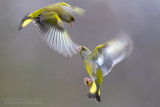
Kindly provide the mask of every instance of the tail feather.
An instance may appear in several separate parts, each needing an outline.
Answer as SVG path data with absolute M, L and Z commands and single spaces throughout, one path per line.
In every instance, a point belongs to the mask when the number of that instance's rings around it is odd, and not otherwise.
M 34 20 L 29 16 L 31 14 L 27 14 L 22 20 L 18 28 L 18 30 L 20 30 Z
M 26 15 L 22 20 L 18 28 L 18 30 L 20 30 L 24 27 L 26 26 L 34 20 L 35 19 L 40 17 L 37 16 L 41 15 L 42 11 L 43 13 L 43 8 L 42 8 L 40 9 L 39 9 L 36 11 L 32 13 Z
M 96 82 L 94 81 L 90 89 L 90 91 L 88 95 L 88 98 L 91 99 L 96 99 L 97 102 L 100 102 L 101 101 L 100 94 L 100 88 Z
M 99 96 L 97 91 L 95 94 L 93 94 L 89 93 L 88 96 L 89 99 L 96 99 L 97 102 L 100 102 L 101 101 L 100 94 Z M 100 89 L 99 88 L 99 90 L 100 90 Z

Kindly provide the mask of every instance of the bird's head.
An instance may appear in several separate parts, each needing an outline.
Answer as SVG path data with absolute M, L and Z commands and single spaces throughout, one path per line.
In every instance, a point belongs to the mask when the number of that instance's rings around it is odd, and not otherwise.
M 87 47 L 83 46 L 79 46 L 77 49 L 80 53 L 82 57 L 83 58 L 88 56 L 91 52 Z
M 72 22 L 75 23 L 75 17 L 74 16 L 70 14 L 65 14 L 67 15 L 63 17 L 66 17 L 64 18 L 66 22 L 71 24 Z
M 68 13 L 64 13 L 63 16 L 63 18 L 62 18 L 65 22 L 69 23 L 72 28 L 72 22 L 75 23 L 75 18 L 72 14 Z

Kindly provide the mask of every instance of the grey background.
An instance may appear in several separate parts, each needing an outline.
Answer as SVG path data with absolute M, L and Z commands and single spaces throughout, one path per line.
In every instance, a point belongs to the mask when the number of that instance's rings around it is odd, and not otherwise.
M 134 50 L 130 57 L 125 60 L 114 67 L 111 72 L 103 79 L 103 83 L 101 89 L 101 93 L 102 103 L 97 103 L 94 101 L 87 100 L 86 95 L 90 89 L 83 84 L 83 78 L 88 76 L 79 53 L 70 58 L 66 58 L 51 49 L 43 40 L 38 28 L 33 25 L 35 24 L 30 24 L 20 31 L 17 31 L 18 26 L 23 17 L 27 14 L 47 5 L 59 2 L 59 0 L 1 0 L 0 3 L 0 107 L 68 107 L 142 107 L 159 107 L 160 95 L 160 39 L 160 0 L 82 0 L 64 0 L 64 2 L 83 8 L 87 11 L 83 17 L 76 16 L 77 22 L 71 29 L 68 24 L 64 24 L 73 41 L 81 45 L 84 45 L 93 50 L 98 45 L 110 39 L 122 30 L 127 31 L 133 39 L 134 43 Z M 23 104 L 27 99 L 31 99 L 33 98 L 39 98 L 40 104 Z M 22 98 L 21 104 L 5 104 L 7 100 L 15 99 L 17 98 Z

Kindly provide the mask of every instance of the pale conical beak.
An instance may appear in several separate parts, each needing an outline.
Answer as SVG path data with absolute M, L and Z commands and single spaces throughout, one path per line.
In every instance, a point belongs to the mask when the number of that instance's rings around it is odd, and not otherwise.
M 82 46 L 79 46 L 75 49 L 79 52 L 80 52 L 82 48 L 80 47 Z
M 73 22 L 69 23 L 69 25 L 72 29 L 72 23 Z M 77 24 L 75 23 L 77 22 L 73 21 L 74 24 Z
M 69 23 L 69 25 L 72 29 L 72 23 Z

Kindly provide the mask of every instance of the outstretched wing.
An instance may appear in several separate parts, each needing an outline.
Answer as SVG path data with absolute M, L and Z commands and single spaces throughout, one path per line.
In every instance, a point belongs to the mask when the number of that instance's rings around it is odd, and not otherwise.
M 64 4 L 60 6 L 66 11 L 70 12 L 71 13 L 75 13 L 79 15 L 83 15 L 85 12 L 85 10 L 81 8 L 74 6 L 69 5 L 65 3 L 62 3 Z
M 40 30 L 41 30 L 43 34 L 44 32 L 44 39 L 50 47 L 59 52 L 60 53 L 61 53 L 65 56 L 72 56 L 72 55 L 77 53 L 77 49 L 76 51 L 77 46 L 70 38 L 66 30 L 65 29 L 61 20 L 56 12 L 47 12 L 45 13 L 40 14 L 42 15 L 37 16 L 37 18 L 35 20 L 36 24 L 39 25 Z
M 132 51 L 133 47 L 133 45 L 132 41 L 130 37 L 127 33 L 120 33 L 116 38 L 107 42 L 103 45 L 101 45 L 97 47 L 96 48 L 90 56 L 94 61 L 101 69 L 103 76 L 107 75 L 110 71 L 112 67 L 121 61 L 126 57 L 129 56 Z

